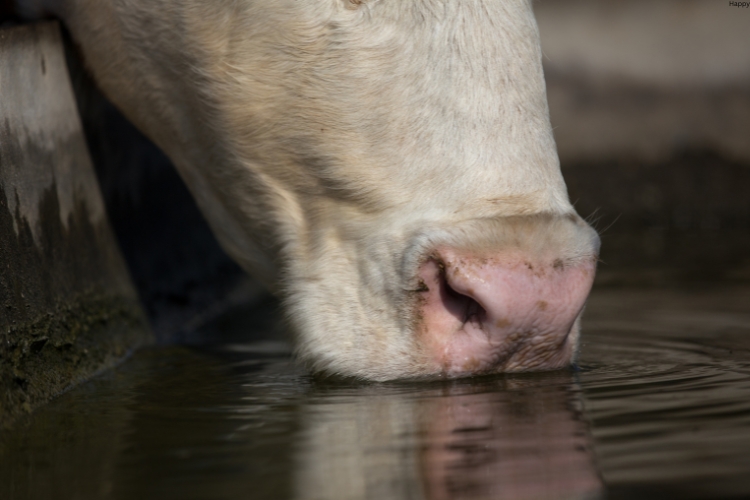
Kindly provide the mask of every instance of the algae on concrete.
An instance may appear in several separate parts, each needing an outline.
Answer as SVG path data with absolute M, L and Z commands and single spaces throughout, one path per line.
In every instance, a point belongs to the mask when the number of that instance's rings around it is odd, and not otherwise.
M 0 30 L 0 84 L 3 94 L 0 104 L 0 427 L 8 426 L 14 419 L 74 384 L 122 360 L 132 349 L 150 341 L 152 336 L 126 268 L 110 228 L 82 131 L 66 67 L 59 27 L 55 22 Z

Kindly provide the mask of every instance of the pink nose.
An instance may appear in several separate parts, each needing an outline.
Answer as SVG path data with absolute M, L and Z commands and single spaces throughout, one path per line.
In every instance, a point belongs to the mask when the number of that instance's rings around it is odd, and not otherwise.
M 557 369 L 570 364 L 576 354 L 578 339 L 578 320 L 593 282 L 595 271 L 595 258 L 572 262 L 551 258 L 529 259 L 520 253 L 508 252 L 491 256 L 457 252 L 449 249 L 439 249 L 419 270 L 421 300 L 419 305 L 421 322 L 420 335 L 428 355 L 439 370 L 449 376 L 502 372 Z

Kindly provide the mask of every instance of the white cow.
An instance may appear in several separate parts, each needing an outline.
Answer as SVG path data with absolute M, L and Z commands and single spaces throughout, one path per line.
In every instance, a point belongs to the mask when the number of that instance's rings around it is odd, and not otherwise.
M 574 361 L 579 338 L 579 318 L 593 279 L 599 244 L 597 234 L 577 216 L 568 199 L 549 122 L 538 32 L 529 0 L 22 0 L 20 7 L 27 16 L 55 15 L 63 20 L 83 53 L 87 66 L 106 95 L 172 159 L 226 251 L 251 274 L 282 298 L 296 332 L 296 355 L 314 371 L 377 380 L 411 377 L 455 377 L 473 374 L 559 368 Z

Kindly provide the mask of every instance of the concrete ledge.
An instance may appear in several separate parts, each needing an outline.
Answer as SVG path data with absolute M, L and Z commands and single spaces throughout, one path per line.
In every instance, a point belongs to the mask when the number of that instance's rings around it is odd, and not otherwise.
M 136 294 L 110 228 L 83 135 L 65 63 L 59 27 L 55 22 L 0 30 L 0 171 L 0 428 L 9 425 L 14 419 L 76 383 L 120 361 L 132 349 L 150 341 L 152 337 Z

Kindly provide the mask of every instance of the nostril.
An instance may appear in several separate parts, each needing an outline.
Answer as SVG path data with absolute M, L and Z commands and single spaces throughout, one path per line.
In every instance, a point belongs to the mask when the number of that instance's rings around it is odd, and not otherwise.
M 466 316 L 463 323 L 470 322 L 474 322 L 480 325 L 484 323 L 486 319 L 487 315 L 486 310 L 482 307 L 480 303 L 470 297 L 467 297 L 468 301 L 468 304 Z
M 455 317 L 464 324 L 471 321 L 481 323 L 486 316 L 486 312 L 479 302 L 469 295 L 458 292 L 451 286 L 446 274 L 445 265 L 439 265 L 440 271 L 438 279 L 441 299 L 447 310 Z

